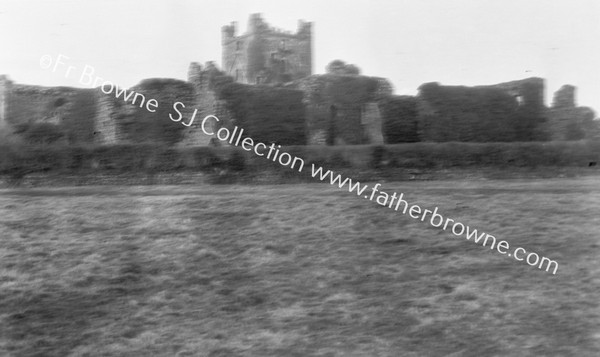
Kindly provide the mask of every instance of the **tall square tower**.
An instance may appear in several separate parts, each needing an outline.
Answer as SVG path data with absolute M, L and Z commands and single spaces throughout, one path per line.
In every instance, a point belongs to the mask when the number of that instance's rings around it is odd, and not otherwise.
M 249 84 L 283 83 L 306 77 L 312 74 L 312 23 L 299 20 L 297 33 L 271 28 L 262 18 L 260 14 L 252 14 L 249 19 L 247 31 L 244 35 L 237 35 L 236 23 L 222 27 L 222 70 L 239 82 Z

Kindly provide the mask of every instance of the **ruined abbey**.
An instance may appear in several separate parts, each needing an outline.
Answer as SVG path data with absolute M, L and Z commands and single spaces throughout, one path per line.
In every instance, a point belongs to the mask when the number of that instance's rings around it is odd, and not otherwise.
M 574 140 L 599 136 L 595 114 L 590 108 L 578 107 L 575 102 L 575 87 L 566 84 L 557 92 L 551 107 L 544 104 L 544 79 L 532 78 L 493 85 L 476 87 L 444 86 L 437 83 L 423 84 L 415 97 L 394 95 L 390 82 L 383 78 L 360 75 L 357 70 L 346 72 L 333 71 L 320 75 L 312 74 L 312 24 L 301 20 L 295 33 L 272 28 L 258 14 L 250 15 L 247 31 L 239 35 L 236 23 L 222 27 L 222 58 L 221 69 L 211 62 L 205 64 L 191 63 L 186 81 L 173 79 L 146 79 L 131 89 L 158 100 L 165 109 L 152 114 L 130 103 L 103 93 L 100 88 L 45 87 L 15 83 L 5 75 L 0 75 L 0 132 L 17 134 L 37 125 L 55 128 L 64 142 L 107 144 L 158 140 L 174 146 L 203 146 L 220 144 L 200 130 L 198 121 L 188 129 L 173 125 L 168 111 L 177 100 L 185 104 L 184 115 L 189 117 L 195 109 L 199 118 L 212 114 L 222 119 L 222 125 L 242 125 L 250 135 L 262 137 L 265 142 L 271 141 L 292 145 L 338 145 L 371 144 L 423 141 L 507 141 Z

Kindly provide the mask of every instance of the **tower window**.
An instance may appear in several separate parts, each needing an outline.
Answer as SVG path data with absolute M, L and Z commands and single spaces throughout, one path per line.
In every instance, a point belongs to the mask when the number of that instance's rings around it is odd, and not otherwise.
M 524 99 L 522 95 L 518 95 L 516 96 L 515 97 L 515 98 L 519 106 L 523 105 Z
M 236 49 L 238 52 L 241 48 L 241 43 L 240 41 L 236 41 Z

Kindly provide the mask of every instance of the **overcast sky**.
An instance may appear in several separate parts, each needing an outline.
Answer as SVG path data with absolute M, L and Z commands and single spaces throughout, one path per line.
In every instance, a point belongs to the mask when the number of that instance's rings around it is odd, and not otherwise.
M 535 76 L 547 79 L 546 96 L 549 105 L 553 92 L 565 83 L 578 86 L 578 104 L 600 109 L 600 0 L 345 0 L 341 1 L 319 0 L 288 1 L 282 0 L 243 1 L 223 0 L 142 0 L 0 0 L 0 74 L 6 74 L 15 82 L 26 84 L 80 86 L 77 76 L 66 77 L 40 67 L 39 58 L 46 53 L 54 57 L 59 53 L 70 57 L 68 63 L 79 69 L 91 64 L 99 76 L 124 86 L 132 86 L 144 78 L 163 77 L 186 79 L 189 62 L 221 61 L 221 26 L 236 20 L 244 33 L 249 14 L 259 12 L 271 26 L 296 31 L 298 19 L 314 22 L 313 73 L 323 73 L 328 62 L 337 58 L 358 65 L 364 74 L 388 78 L 394 86 L 396 94 L 415 94 L 420 84 L 433 81 L 455 85 L 471 85 L 490 84 Z

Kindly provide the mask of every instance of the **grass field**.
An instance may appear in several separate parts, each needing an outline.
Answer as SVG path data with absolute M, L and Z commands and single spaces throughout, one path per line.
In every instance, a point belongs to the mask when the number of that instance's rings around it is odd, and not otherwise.
M 573 179 L 385 183 L 383 189 L 405 193 L 407 199 L 425 208 L 438 206 L 443 214 L 559 262 L 557 275 L 534 268 L 389 209 L 324 184 L 265 186 L 112 186 L 0 190 L 0 356 L 400 356 L 599 356 L 600 350 L 600 177 Z

